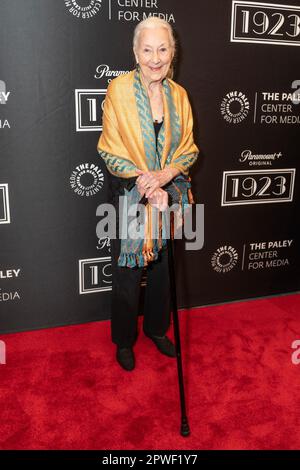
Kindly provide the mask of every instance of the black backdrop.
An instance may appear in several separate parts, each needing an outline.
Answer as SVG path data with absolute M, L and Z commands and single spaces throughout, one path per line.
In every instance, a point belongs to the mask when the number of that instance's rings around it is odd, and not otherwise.
M 1 0 L 0 13 L 0 332 L 7 332 L 105 319 L 109 318 L 111 281 L 109 242 L 97 237 L 97 206 L 106 201 L 107 169 L 95 150 L 101 130 L 102 105 L 108 83 L 116 74 L 133 69 L 132 35 L 136 22 L 152 14 L 161 15 L 173 25 L 179 40 L 179 52 L 175 80 L 187 89 L 193 107 L 195 124 L 194 135 L 201 152 L 192 172 L 195 202 L 204 205 L 204 247 L 195 251 L 185 251 L 182 242 L 177 246 L 180 253 L 177 271 L 179 305 L 188 307 L 297 291 L 300 285 L 299 252 L 299 126 L 300 122 L 299 29 L 300 1 L 281 1 L 280 6 L 271 3 L 235 2 L 228 0 L 156 0 L 151 1 L 111 0 Z

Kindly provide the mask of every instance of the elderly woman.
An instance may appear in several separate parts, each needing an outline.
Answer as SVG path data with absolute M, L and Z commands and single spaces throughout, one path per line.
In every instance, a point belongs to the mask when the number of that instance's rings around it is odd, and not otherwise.
M 116 356 L 118 363 L 126 370 L 132 370 L 135 366 L 133 347 L 136 340 L 141 277 L 146 269 L 147 283 L 145 294 L 143 330 L 156 346 L 160 352 L 170 357 L 176 356 L 174 345 L 166 335 L 170 322 L 170 291 L 165 223 L 163 217 L 170 202 L 182 208 L 193 202 L 189 170 L 197 159 L 199 151 L 193 140 L 193 120 L 191 108 L 186 90 L 172 79 L 173 60 L 176 52 L 173 31 L 169 23 L 162 19 L 151 17 L 137 24 L 134 32 L 133 50 L 136 61 L 135 69 L 112 80 L 108 87 L 103 110 L 103 130 L 96 149 L 108 168 L 110 199 L 116 210 L 116 238 L 111 237 L 112 277 L 111 331 L 113 343 L 117 345 Z M 119 236 L 120 221 L 125 219 L 131 206 L 139 203 L 143 198 L 144 217 L 141 223 L 142 237 Z M 155 221 L 159 220 L 158 237 L 152 235 Z M 127 206 L 118 203 L 121 195 L 127 200 Z

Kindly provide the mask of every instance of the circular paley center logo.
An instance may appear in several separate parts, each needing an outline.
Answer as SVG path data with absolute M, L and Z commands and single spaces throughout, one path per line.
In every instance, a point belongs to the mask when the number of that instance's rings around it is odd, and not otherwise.
M 78 165 L 72 173 L 70 179 L 70 184 L 75 193 L 81 196 L 92 196 L 99 192 L 102 188 L 104 183 L 104 175 L 101 169 L 97 165 L 89 163 L 83 163 L 85 164 Z
M 76 17 L 80 19 L 89 19 L 93 17 L 101 10 L 102 4 L 102 0 L 64 0 L 66 6 L 71 14 Z
M 223 99 L 221 103 L 221 113 L 223 117 L 227 122 L 236 124 L 244 120 L 248 115 L 250 107 L 249 101 L 245 94 L 237 91 L 233 91 L 228 93 Z
M 220 273 L 224 273 L 229 271 L 234 268 L 237 263 L 238 259 L 238 254 L 236 250 L 231 246 L 223 246 L 218 248 L 216 252 L 212 255 L 211 263 L 214 270 Z

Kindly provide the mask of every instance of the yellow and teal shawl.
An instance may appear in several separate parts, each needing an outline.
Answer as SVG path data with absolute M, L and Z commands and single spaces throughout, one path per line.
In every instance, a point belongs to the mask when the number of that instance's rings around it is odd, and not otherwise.
M 164 120 L 158 135 L 157 146 L 149 97 L 140 69 L 135 69 L 116 78 L 109 83 L 103 109 L 103 130 L 98 142 L 97 149 L 99 154 L 103 159 L 109 172 L 115 176 L 123 178 L 137 177 L 136 168 L 143 170 L 158 170 L 167 167 L 179 168 L 181 174 L 173 179 L 172 183 L 162 188 L 169 192 L 172 202 L 179 202 L 184 212 L 185 206 L 194 202 L 191 190 L 191 180 L 189 176 L 189 170 L 198 157 L 199 150 L 193 140 L 193 118 L 190 104 L 186 90 L 170 78 L 165 78 L 162 83 L 164 114 Z M 166 233 L 161 218 L 159 236 L 153 240 L 153 222 L 158 210 L 147 203 L 145 220 L 143 226 L 143 237 L 137 240 L 128 237 L 121 240 L 121 251 L 118 260 L 118 266 L 137 267 L 147 266 L 150 261 L 157 259 L 159 250 L 166 244 L 165 238 Z M 138 203 L 141 198 L 135 185 L 130 191 L 124 190 L 128 200 L 128 208 L 133 204 Z

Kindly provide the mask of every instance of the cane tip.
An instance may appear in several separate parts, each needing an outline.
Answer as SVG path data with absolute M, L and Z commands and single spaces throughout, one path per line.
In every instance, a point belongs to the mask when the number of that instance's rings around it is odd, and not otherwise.
M 182 423 L 180 433 L 183 437 L 186 437 L 190 435 L 190 431 L 189 424 L 187 423 Z

